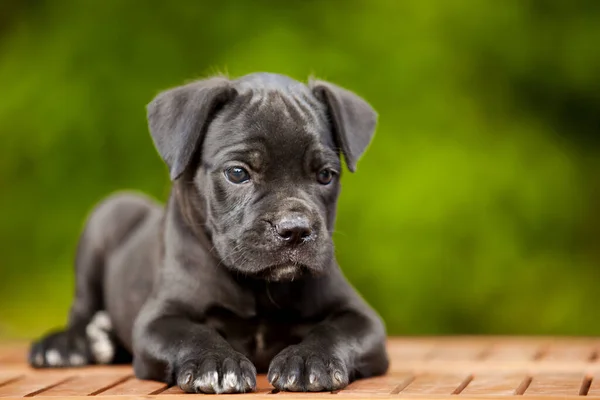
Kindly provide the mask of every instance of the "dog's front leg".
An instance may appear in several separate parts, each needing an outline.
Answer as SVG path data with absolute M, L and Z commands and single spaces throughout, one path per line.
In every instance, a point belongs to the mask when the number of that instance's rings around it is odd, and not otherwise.
M 318 325 L 298 344 L 287 347 L 276 356 L 270 364 L 268 375 L 269 382 L 279 390 L 298 391 L 326 391 L 343 389 L 353 379 L 383 374 L 388 369 L 388 360 L 385 348 L 385 329 L 379 318 L 369 310 L 360 308 L 341 310 L 331 314 L 329 318 Z
M 134 367 L 137 378 L 158 380 L 177 385 L 186 392 L 199 393 L 238 393 L 254 391 L 256 385 L 256 370 L 253 364 L 242 354 L 236 351 L 212 328 L 194 321 L 183 315 L 159 315 L 146 317 L 144 312 L 137 321 L 134 331 Z M 145 310 L 153 314 L 152 309 L 158 309 L 162 307 L 150 303 Z

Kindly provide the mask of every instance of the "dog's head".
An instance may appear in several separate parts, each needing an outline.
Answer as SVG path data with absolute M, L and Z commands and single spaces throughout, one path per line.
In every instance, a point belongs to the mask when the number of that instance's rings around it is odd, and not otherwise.
M 354 171 L 358 160 L 367 147 L 374 133 L 377 115 L 365 101 L 353 93 L 327 82 L 313 81 L 306 85 L 287 77 L 273 74 L 251 74 L 236 80 L 219 77 L 198 81 L 160 93 L 148 106 L 149 127 L 155 146 L 169 168 L 171 180 L 190 175 L 202 200 L 205 218 L 203 222 L 223 265 L 238 272 L 271 280 L 293 279 L 305 273 L 320 273 L 330 265 L 333 257 L 332 233 L 340 184 L 339 180 L 341 172 L 340 150 L 350 171 Z

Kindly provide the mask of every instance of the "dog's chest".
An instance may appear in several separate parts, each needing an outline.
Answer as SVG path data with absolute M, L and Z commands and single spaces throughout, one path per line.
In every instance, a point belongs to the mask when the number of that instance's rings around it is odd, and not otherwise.
M 256 315 L 250 318 L 243 318 L 229 311 L 215 308 L 210 311 L 207 323 L 217 330 L 229 343 L 233 348 L 249 357 L 259 371 L 266 371 L 272 358 L 287 346 L 300 342 L 314 325 L 316 321 L 304 316 L 288 304 L 274 303 L 268 298 L 264 299 L 260 294 L 256 299 Z
M 231 316 L 216 318 L 212 317 L 207 320 L 208 324 L 218 331 L 228 342 L 233 348 L 249 357 L 258 369 L 264 371 L 273 357 L 284 348 L 301 340 L 307 330 L 301 322 L 295 323 L 283 320 L 255 318 L 251 319 L 244 319 L 229 315 Z

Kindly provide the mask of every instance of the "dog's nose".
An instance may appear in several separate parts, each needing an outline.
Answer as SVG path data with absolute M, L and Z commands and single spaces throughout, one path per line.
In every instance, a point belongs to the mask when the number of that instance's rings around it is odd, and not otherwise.
M 275 225 L 275 230 L 279 237 L 287 243 L 291 245 L 299 244 L 307 240 L 311 237 L 312 233 L 309 220 L 306 216 L 295 214 L 296 215 L 283 216 Z

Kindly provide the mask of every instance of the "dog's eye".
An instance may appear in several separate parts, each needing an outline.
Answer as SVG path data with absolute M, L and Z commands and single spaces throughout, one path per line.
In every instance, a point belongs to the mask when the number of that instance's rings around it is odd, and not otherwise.
M 317 180 L 320 184 L 324 185 L 327 185 L 331 183 L 334 177 L 334 172 L 330 169 L 323 169 L 318 172 L 317 176 Z
M 228 167 L 224 172 L 227 179 L 231 182 L 235 184 L 240 184 L 249 181 L 250 176 L 247 170 L 241 167 Z

